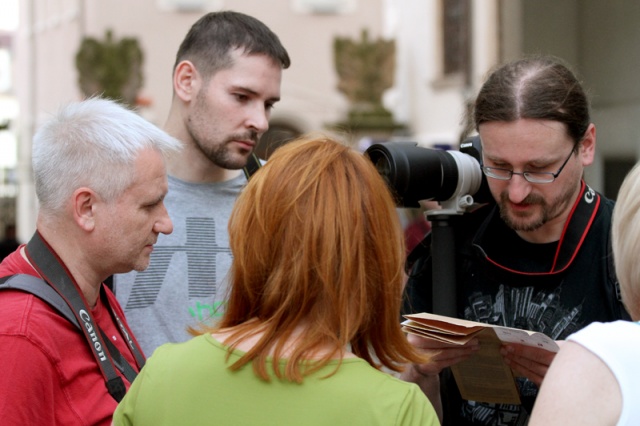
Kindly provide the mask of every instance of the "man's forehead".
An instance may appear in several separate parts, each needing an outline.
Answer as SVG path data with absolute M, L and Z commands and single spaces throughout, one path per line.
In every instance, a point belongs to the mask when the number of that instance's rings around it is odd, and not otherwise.
M 241 90 L 254 95 L 270 99 L 279 100 L 280 96 L 281 74 L 283 69 L 274 67 L 262 67 L 258 64 L 254 63 L 238 64 L 232 68 L 221 69 L 214 74 L 209 81 L 209 84 L 213 84 L 231 90 Z
M 494 155 L 525 151 L 543 154 L 547 152 L 552 154 L 566 145 L 573 145 L 573 142 L 564 123 L 547 120 L 522 119 L 512 122 L 492 122 L 484 123 L 479 126 L 479 134 L 483 153 Z

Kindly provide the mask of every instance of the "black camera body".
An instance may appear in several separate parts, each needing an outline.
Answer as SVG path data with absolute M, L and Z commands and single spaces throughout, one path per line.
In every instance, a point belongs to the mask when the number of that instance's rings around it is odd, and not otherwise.
M 437 201 L 445 212 L 452 214 L 461 214 L 480 204 L 492 201 L 486 178 L 481 169 L 481 146 L 479 136 L 474 136 L 462 143 L 459 151 L 427 148 L 419 146 L 414 142 L 390 142 L 373 144 L 365 152 L 387 182 L 399 207 L 419 207 L 419 201 L 424 200 Z

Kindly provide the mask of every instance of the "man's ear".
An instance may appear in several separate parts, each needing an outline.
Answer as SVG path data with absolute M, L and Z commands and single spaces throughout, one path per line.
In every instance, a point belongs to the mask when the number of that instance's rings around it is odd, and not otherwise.
M 580 156 L 583 166 L 587 166 L 593 163 L 594 158 L 595 154 L 596 140 L 596 130 L 595 126 L 592 122 L 588 127 L 581 142 Z
M 201 78 L 195 66 L 191 61 L 183 60 L 176 66 L 173 77 L 174 92 L 179 98 L 185 102 L 190 102 L 195 96 L 197 94 L 201 84 Z
M 92 231 L 95 227 L 95 222 L 96 204 L 98 200 L 97 194 L 89 188 L 85 187 L 82 187 L 75 190 L 72 197 L 72 211 L 74 220 L 80 227 L 86 231 Z

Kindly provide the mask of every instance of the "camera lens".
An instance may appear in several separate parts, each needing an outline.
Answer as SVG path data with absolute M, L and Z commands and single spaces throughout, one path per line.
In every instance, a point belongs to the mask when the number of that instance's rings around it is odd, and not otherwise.
M 387 183 L 392 192 L 395 196 L 398 206 L 407 207 L 418 207 L 421 200 L 447 201 L 456 196 L 473 195 L 480 188 L 483 178 L 478 159 L 468 154 L 457 151 L 447 151 L 422 147 L 418 146 L 416 142 L 388 142 L 371 145 L 365 152 Z

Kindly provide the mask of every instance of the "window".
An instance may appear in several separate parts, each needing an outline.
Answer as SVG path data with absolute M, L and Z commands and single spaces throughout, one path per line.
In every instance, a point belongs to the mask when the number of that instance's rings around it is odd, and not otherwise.
M 444 75 L 459 74 L 465 74 L 470 60 L 470 0 L 442 0 L 443 36 L 443 71 Z
M 619 189 L 623 181 L 627 174 L 633 167 L 636 163 L 636 158 L 604 158 L 604 195 L 608 198 L 615 200 L 617 199 Z
M 161 10 L 188 13 L 203 13 L 207 11 L 218 10 L 222 8 L 223 4 L 222 0 L 156 0 L 157 7 Z
M 312 14 L 345 14 L 354 12 L 356 8 L 356 0 L 292 0 L 292 5 L 294 10 L 299 13 Z

